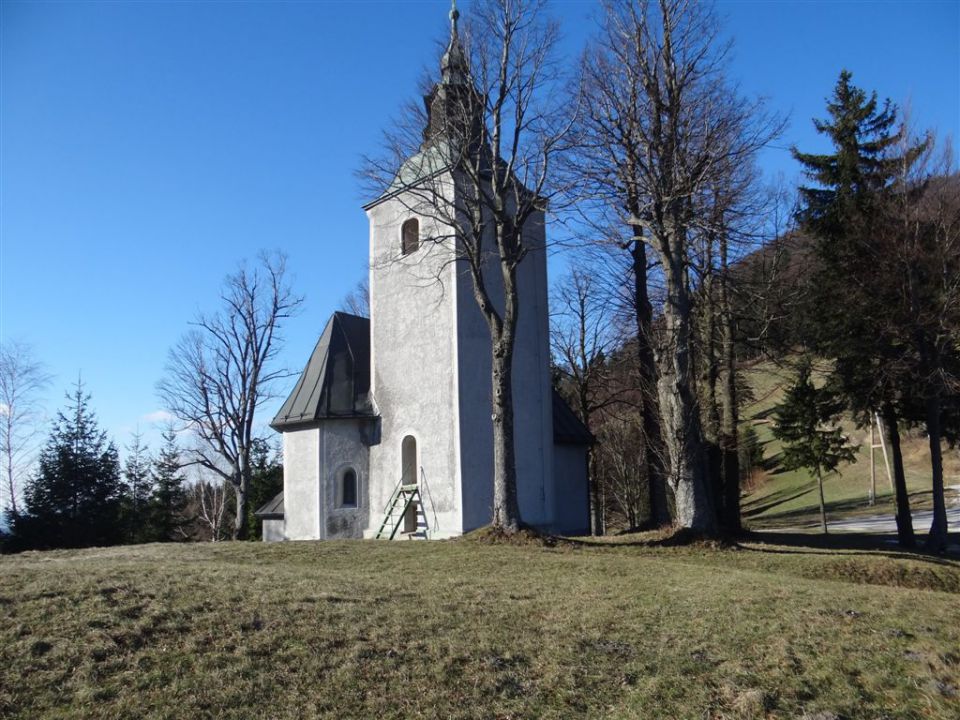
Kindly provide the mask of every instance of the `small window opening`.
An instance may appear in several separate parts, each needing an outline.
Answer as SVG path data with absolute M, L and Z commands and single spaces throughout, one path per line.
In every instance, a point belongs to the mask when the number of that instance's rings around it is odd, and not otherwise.
M 402 254 L 405 255 L 412 253 L 419 249 L 419 222 L 415 217 L 404 222 L 402 226 Z
M 340 507 L 346 507 L 353 508 L 357 507 L 357 477 L 356 473 L 352 468 L 348 468 L 343 473 L 341 477 L 341 498 Z

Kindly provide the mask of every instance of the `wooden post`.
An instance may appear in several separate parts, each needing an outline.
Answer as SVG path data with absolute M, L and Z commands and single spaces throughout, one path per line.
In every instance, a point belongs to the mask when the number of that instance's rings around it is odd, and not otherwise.
M 880 438 L 880 446 L 882 450 L 885 466 L 892 493 L 895 492 L 894 483 L 887 454 L 885 442 L 885 434 L 881 419 L 878 413 L 874 413 L 876 423 Z
M 871 417 L 870 434 L 870 479 L 869 500 L 868 504 L 872 507 L 875 503 L 876 497 L 876 474 L 875 451 L 875 427 L 873 419 Z

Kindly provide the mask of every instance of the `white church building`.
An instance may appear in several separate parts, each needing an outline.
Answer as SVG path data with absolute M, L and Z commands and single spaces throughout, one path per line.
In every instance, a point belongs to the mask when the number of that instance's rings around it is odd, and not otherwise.
M 454 10 L 450 44 L 441 60 L 442 79 L 425 99 L 429 118 L 420 152 L 407 160 L 390 190 L 364 207 L 369 221 L 369 319 L 336 311 L 330 318 L 294 388 L 270 425 L 283 437 L 283 492 L 256 512 L 263 523 L 264 541 L 350 538 L 448 538 L 490 524 L 493 510 L 493 426 L 491 418 L 491 344 L 489 330 L 475 300 L 470 273 L 461 261 L 452 261 L 456 232 L 423 206 L 423 194 L 416 191 L 420 177 L 435 183 L 449 177 L 450 192 L 458 192 L 453 169 L 442 165 L 444 133 L 436 129 L 447 98 L 469 81 L 465 57 L 458 38 Z M 581 534 L 589 531 L 587 452 L 593 438 L 551 385 L 545 216 L 540 211 L 529 218 L 523 228 L 524 242 L 532 248 L 517 269 L 520 307 L 513 367 L 515 442 L 519 509 L 522 522 L 554 533 Z M 502 304 L 502 291 L 493 286 L 494 301 Z M 497 257 L 492 257 L 490 277 L 496 277 Z

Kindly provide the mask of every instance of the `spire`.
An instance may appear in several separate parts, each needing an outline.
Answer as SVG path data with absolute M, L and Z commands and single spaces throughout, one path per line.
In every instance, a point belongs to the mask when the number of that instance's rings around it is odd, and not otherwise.
M 440 80 L 424 98 L 427 115 L 427 125 L 424 130 L 424 148 L 438 138 L 443 138 L 449 143 L 460 144 L 477 134 L 476 127 L 479 121 L 478 111 L 480 104 L 476 89 L 471 81 L 467 56 L 459 36 L 458 21 L 460 15 L 456 5 L 456 0 L 452 0 L 450 12 L 450 39 L 440 61 Z
M 447 85 L 466 85 L 468 81 L 468 70 L 466 58 L 458 33 L 458 21 L 460 14 L 456 6 L 456 0 L 451 0 L 451 9 L 449 13 L 451 24 L 450 39 L 446 50 L 441 60 L 441 83 Z

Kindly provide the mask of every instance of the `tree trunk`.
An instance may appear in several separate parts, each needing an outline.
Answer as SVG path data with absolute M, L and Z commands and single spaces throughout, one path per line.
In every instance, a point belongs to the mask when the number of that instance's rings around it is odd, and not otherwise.
M 663 435 L 670 465 L 668 477 L 675 496 L 676 524 L 680 527 L 708 534 L 716 533 L 716 519 L 710 493 L 705 479 L 702 434 L 694 395 L 693 376 L 690 360 L 691 316 L 691 305 L 682 267 L 683 259 L 675 259 L 672 267 L 665 267 L 667 290 L 663 316 L 666 339 L 659 358 L 659 378 L 658 385 Z
M 914 548 L 915 540 L 910 509 L 909 497 L 906 485 L 896 412 L 891 404 L 887 403 L 883 408 L 884 430 L 888 435 L 893 463 L 894 482 L 896 502 L 896 520 L 898 531 L 898 539 L 901 546 L 905 548 Z
M 717 312 L 712 271 L 712 259 L 708 253 L 708 266 L 710 274 L 705 279 L 702 291 L 703 305 L 703 336 L 702 341 L 706 391 L 706 398 L 701 402 L 706 405 L 703 413 L 706 457 L 706 478 L 709 486 L 718 520 L 725 518 L 725 499 L 722 450 L 723 444 L 720 412 L 717 389 L 720 377 L 720 363 L 717 353 Z
M 647 283 L 647 264 L 646 247 L 642 238 L 642 227 L 632 226 L 634 237 L 632 256 L 634 280 L 634 296 L 637 338 L 639 380 L 642 403 L 641 412 L 643 428 L 643 460 L 648 490 L 649 520 L 652 527 L 660 527 L 670 522 L 666 488 L 666 473 L 663 464 L 663 448 L 657 396 L 657 370 L 652 344 L 652 312 Z
M 704 281 L 703 296 L 704 308 L 703 327 L 704 325 L 703 349 L 707 397 L 704 416 L 705 420 L 705 438 L 711 442 L 720 445 L 721 431 L 721 421 L 717 390 L 720 377 L 720 363 L 716 353 L 717 339 L 717 313 L 713 279 L 711 275 Z
M 828 534 L 828 530 L 825 506 L 825 503 L 822 474 L 819 466 L 816 471 L 818 484 L 819 500 L 819 504 L 822 530 L 824 534 Z
M 239 474 L 239 482 L 233 483 L 236 501 L 236 514 L 232 536 L 233 540 L 245 540 L 248 538 L 247 509 L 249 486 L 249 469 L 245 468 L 240 470 Z
M 932 476 L 933 508 L 933 518 L 926 544 L 926 550 L 933 552 L 942 552 L 946 549 L 948 528 L 945 503 L 941 441 L 941 425 L 940 421 L 941 407 L 940 399 L 935 393 L 931 393 L 926 402 L 926 425 L 929 441 Z
M 587 469 L 591 514 L 591 525 L 590 530 L 592 535 L 601 537 L 604 533 L 603 520 L 600 493 L 596 476 L 596 460 L 594 447 L 590 446 L 587 452 Z
M 492 378 L 492 390 L 494 457 L 494 493 L 493 526 L 508 532 L 515 532 L 519 530 L 520 524 L 516 484 L 516 472 L 514 438 L 514 417 L 512 399 L 512 363 L 513 349 L 512 344 L 501 338 L 494 343 Z
M 738 424 L 739 424 L 736 382 L 736 353 L 734 341 L 734 317 L 729 297 L 728 248 L 726 233 L 722 233 L 720 239 L 720 259 L 721 263 L 720 296 L 722 359 L 724 374 L 722 386 L 722 417 L 721 446 L 723 450 L 723 481 L 724 495 L 722 523 L 728 532 L 736 534 L 742 531 L 740 504 L 740 481 Z

